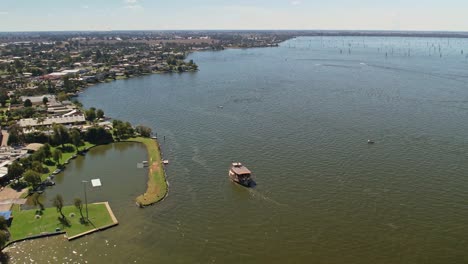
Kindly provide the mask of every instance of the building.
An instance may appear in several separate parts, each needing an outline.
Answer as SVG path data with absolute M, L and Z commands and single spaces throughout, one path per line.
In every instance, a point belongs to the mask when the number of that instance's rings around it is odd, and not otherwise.
M 17 123 L 21 126 L 19 127 L 25 128 L 30 127 L 32 128 L 40 126 L 51 126 L 52 124 L 73 125 L 83 124 L 86 122 L 85 117 L 83 114 L 76 114 L 78 115 L 60 116 L 56 116 L 44 118 L 30 118 L 22 119 Z
M 38 105 L 43 104 L 43 99 L 45 96 L 48 100 L 48 102 L 55 102 L 56 100 L 56 99 L 55 95 L 43 95 L 39 96 L 21 96 L 20 98 L 23 102 L 29 99 L 33 105 Z

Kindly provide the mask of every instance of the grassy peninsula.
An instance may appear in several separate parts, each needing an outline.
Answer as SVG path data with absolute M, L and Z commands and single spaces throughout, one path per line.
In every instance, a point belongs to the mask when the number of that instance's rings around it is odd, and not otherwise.
M 155 203 L 163 199 L 166 195 L 168 191 L 168 187 L 165 176 L 165 173 L 161 158 L 161 153 L 156 139 L 138 137 L 129 139 L 129 141 L 143 143 L 146 147 L 148 152 L 148 156 L 149 168 L 147 189 L 145 193 L 137 197 L 136 202 L 141 206 L 147 206 Z

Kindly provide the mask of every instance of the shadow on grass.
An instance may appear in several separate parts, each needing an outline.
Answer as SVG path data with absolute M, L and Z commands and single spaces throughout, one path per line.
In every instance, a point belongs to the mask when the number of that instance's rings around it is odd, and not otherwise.
M 66 146 L 61 147 L 63 146 L 57 147 L 64 153 L 71 153 L 75 152 L 75 147 L 68 145 L 64 145 Z
M 62 225 L 62 230 L 65 227 L 69 227 L 71 226 L 69 220 L 66 218 L 58 217 L 58 219 L 61 225 Z

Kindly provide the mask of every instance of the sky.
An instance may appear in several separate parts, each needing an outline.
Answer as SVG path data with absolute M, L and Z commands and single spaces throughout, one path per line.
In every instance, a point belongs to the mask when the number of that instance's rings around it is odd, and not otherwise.
M 0 0 L 0 31 L 44 31 L 77 30 L 140 30 L 227 29 L 285 29 L 360 30 L 429 30 L 452 31 L 468 31 L 468 0 L 322 0 L 156 0 Z

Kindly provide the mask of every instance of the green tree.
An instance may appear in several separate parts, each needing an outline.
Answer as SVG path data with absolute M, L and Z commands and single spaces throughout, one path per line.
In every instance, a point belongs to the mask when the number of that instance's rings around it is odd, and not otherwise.
M 61 102 L 68 100 L 68 97 L 65 92 L 60 92 L 57 96 L 57 100 Z
M 152 133 L 152 132 L 151 128 L 141 125 L 140 125 L 136 127 L 135 130 L 138 133 L 143 137 L 150 137 Z
M 83 141 L 81 137 L 81 133 L 76 129 L 72 129 L 70 133 L 70 136 L 72 144 L 75 146 L 77 152 L 79 151 L 79 147 L 83 145 L 84 145 Z
M 7 232 L 3 231 L 0 231 L 0 251 L 2 250 L 8 241 L 9 240 L 9 236 Z
M 113 120 L 113 124 L 114 134 L 117 138 L 121 138 L 123 139 L 131 137 L 134 133 L 134 129 L 133 128 L 129 122 L 123 122 L 119 120 Z
M 44 206 L 40 200 L 40 194 L 38 193 L 34 193 L 32 196 L 32 201 L 34 206 L 39 206 L 40 210 L 42 211 L 44 210 Z
M 52 155 L 51 148 L 50 144 L 46 143 L 42 148 L 45 156 L 46 158 L 50 158 Z
M 24 107 L 32 107 L 32 103 L 30 99 L 26 99 L 24 102 Z
M 86 118 L 87 120 L 92 122 L 93 121 L 96 119 L 96 112 L 95 108 L 91 108 L 85 112 Z
M 70 135 L 69 137 L 68 129 L 64 126 L 60 124 L 54 124 L 53 127 L 53 141 L 58 145 L 62 145 L 62 148 L 64 148 L 64 144 L 68 143 L 69 141 Z
M 0 94 L 0 103 L 2 107 L 5 107 L 6 104 L 8 99 L 9 99 L 9 97 L 6 90 L 5 89 L 1 89 Z
M 82 210 L 83 208 L 83 204 L 81 199 L 80 198 L 76 198 L 74 199 L 74 203 L 75 207 L 79 210 L 81 217 L 81 219 L 84 223 L 85 221 L 85 216 L 84 218 Z
M 8 167 L 8 174 L 11 179 L 19 178 L 22 174 L 23 174 L 24 170 L 23 166 L 17 161 L 13 161 Z
M 17 145 L 23 143 L 24 143 L 24 135 L 23 135 L 21 127 L 17 124 L 10 126 L 9 130 L 7 131 L 9 132 L 8 145 Z
M 29 170 L 25 172 L 23 176 L 24 180 L 33 187 L 34 190 L 41 182 L 41 175 L 37 172 L 33 170 Z
M 2 216 L 0 216 L 0 230 L 4 231 L 8 231 L 8 221 Z
M 53 206 L 55 206 L 57 210 L 60 214 L 62 219 L 66 219 L 65 214 L 64 216 L 62 209 L 63 211 L 64 202 L 63 197 L 59 194 L 57 194 L 52 200 Z
M 96 112 L 96 118 L 100 119 L 104 117 L 104 111 L 100 109 L 99 108 Z
M 112 142 L 113 142 L 113 137 L 111 133 L 103 128 L 104 127 L 92 127 L 87 130 L 87 131 L 84 136 L 85 140 L 93 144 L 106 144 Z
M 47 168 L 43 167 L 42 163 L 38 161 L 33 161 L 31 165 L 31 169 L 34 171 L 38 172 L 39 173 L 45 173 L 49 170 Z
M 54 161 L 59 165 L 60 165 L 60 161 L 62 157 L 62 152 L 58 149 L 54 149 L 53 153 L 52 154 Z
M 44 105 L 47 105 L 48 101 L 49 101 L 47 97 L 43 97 L 42 101 Z
M 31 155 L 32 159 L 35 161 L 42 162 L 40 163 L 44 162 L 47 157 L 46 156 L 46 152 L 43 148 L 39 148 L 41 149 L 38 149 L 35 153 Z

